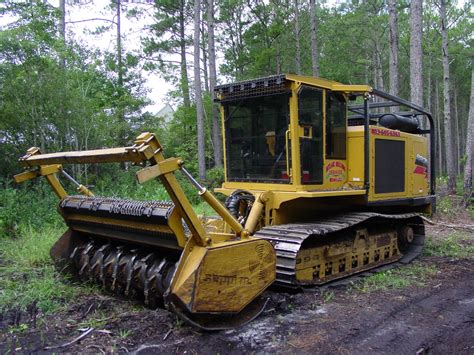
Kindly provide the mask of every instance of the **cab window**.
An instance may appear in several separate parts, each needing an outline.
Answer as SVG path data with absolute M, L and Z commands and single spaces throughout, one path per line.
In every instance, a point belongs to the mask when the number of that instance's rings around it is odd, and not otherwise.
M 346 139 L 347 125 L 346 114 L 347 106 L 346 99 L 343 94 L 338 93 L 328 92 L 326 102 L 326 110 L 327 114 L 326 121 L 326 159 L 346 159 Z

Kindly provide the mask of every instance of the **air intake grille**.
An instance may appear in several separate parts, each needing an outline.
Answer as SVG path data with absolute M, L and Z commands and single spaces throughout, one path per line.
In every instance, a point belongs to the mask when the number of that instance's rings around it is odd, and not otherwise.
M 216 101 L 220 102 L 236 100 L 237 99 L 269 95 L 287 92 L 285 75 L 276 75 L 278 76 L 273 76 L 245 81 L 235 83 L 216 86 L 215 91 Z

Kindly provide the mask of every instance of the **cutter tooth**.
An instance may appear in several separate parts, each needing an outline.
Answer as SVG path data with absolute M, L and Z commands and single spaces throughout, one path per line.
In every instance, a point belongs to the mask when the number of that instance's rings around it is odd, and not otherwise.
M 82 276 L 87 266 L 90 270 L 90 258 L 89 251 L 94 247 L 93 242 L 89 242 L 81 254 L 80 263 L 82 265 L 79 271 L 79 275 Z
M 88 253 L 93 247 L 94 245 L 92 241 L 90 241 L 87 245 L 85 249 L 82 253 L 83 255 Z
M 129 295 L 131 280 L 132 280 L 132 276 L 134 269 L 134 264 L 137 257 L 137 255 L 133 255 L 129 260 L 127 263 L 126 268 L 126 284 L 125 295 L 127 296 Z
M 120 247 L 117 253 L 115 260 L 113 261 L 112 284 L 111 289 L 114 290 L 115 290 L 115 286 L 117 277 L 120 259 L 122 255 L 123 252 Z
M 140 269 L 138 273 L 138 279 L 139 283 L 142 288 L 145 298 L 145 303 L 147 303 L 148 290 L 148 286 L 149 284 L 147 276 L 148 276 L 148 270 L 151 266 L 146 262 L 154 255 L 150 253 L 145 257 L 144 257 L 139 261 L 141 262 Z
M 79 250 L 85 248 L 82 246 L 78 246 L 76 247 L 75 247 L 72 253 L 71 253 L 69 258 L 71 259 L 75 259 L 74 258 Z
M 87 265 L 85 262 L 80 269 L 78 273 L 81 277 Z
M 105 250 L 111 246 L 109 244 L 105 244 L 100 247 L 95 253 L 92 259 L 94 261 L 95 259 L 95 261 L 91 268 L 92 269 L 92 273 L 97 277 L 96 268 L 98 268 L 98 279 L 103 282 L 103 266 L 105 255 Z
M 158 291 L 161 296 L 163 296 L 165 289 L 163 282 L 164 271 L 164 267 L 165 267 L 167 263 L 167 259 L 165 258 L 164 258 L 158 268 L 157 273 L 157 283 Z
M 145 279 L 144 286 L 144 290 L 145 304 L 148 305 L 150 304 L 149 299 L 150 284 L 153 280 L 155 277 L 155 275 L 150 276 L 152 277 L 148 277 Z

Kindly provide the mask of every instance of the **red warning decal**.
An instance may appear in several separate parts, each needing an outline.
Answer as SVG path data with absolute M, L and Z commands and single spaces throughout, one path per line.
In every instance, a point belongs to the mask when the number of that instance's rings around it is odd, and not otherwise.
M 428 175 L 427 167 L 428 165 L 428 160 L 424 157 L 418 154 L 417 155 L 415 161 L 415 168 L 413 172 L 415 174 L 417 174 L 424 175 L 426 179 Z

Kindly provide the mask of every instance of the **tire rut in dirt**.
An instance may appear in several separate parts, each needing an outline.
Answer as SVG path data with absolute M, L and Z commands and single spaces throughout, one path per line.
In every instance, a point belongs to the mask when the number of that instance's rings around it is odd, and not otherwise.
M 458 343 L 453 343 L 452 337 L 458 334 L 458 330 L 464 330 L 470 326 L 472 335 L 474 325 L 474 296 L 471 292 L 474 288 L 474 277 L 469 276 L 461 288 L 450 287 L 441 291 L 432 288 L 429 292 L 414 299 L 409 299 L 401 305 L 395 308 L 385 315 L 381 312 L 379 320 L 371 324 L 365 323 L 361 331 L 342 341 L 342 345 L 352 353 L 365 354 L 369 351 L 374 352 L 380 351 L 397 354 L 414 353 L 420 350 L 428 351 L 432 349 L 439 349 L 441 344 L 446 349 L 452 349 L 456 346 L 465 346 Z M 470 348 L 471 354 L 474 349 Z M 435 324 L 439 325 L 435 329 Z

